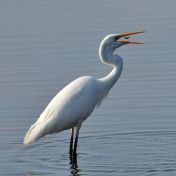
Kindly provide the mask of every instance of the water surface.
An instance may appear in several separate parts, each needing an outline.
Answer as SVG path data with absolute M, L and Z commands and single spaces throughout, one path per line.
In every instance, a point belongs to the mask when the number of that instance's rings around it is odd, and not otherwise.
M 19 1 L 0 1 L 0 113 L 0 175 L 78 175 L 101 176 L 105 175 L 112 176 L 137 176 L 145 175 L 172 176 L 176 174 L 176 90 L 176 60 L 175 39 L 176 21 L 175 1 L 158 0 L 154 1 L 127 0 L 121 1 L 117 0 L 103 1 L 51 1 L 43 0 Z M 135 40 L 144 41 L 146 45 L 134 46 L 127 46 L 120 48 L 118 52 L 124 59 L 124 70 L 118 82 L 100 108 L 96 110 L 82 126 L 78 149 L 78 168 L 74 169 L 69 163 L 69 157 L 68 153 L 70 132 L 65 131 L 56 135 L 47 136 L 34 144 L 26 147 L 22 143 L 25 132 L 36 119 L 55 94 L 69 82 L 82 75 L 92 75 L 98 78 L 108 74 L 112 69 L 100 63 L 98 56 L 98 49 L 101 38 L 110 33 L 114 33 L 131 31 L 146 30 L 145 35 L 135 36 Z

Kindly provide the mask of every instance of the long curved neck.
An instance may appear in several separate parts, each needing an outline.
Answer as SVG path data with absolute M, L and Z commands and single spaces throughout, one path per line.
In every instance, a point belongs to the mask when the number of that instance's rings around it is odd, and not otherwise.
M 123 68 L 123 60 L 120 56 L 116 55 L 113 55 L 113 52 L 114 51 L 110 52 L 105 49 L 101 50 L 101 49 L 100 47 L 100 51 L 99 53 L 101 61 L 105 64 L 106 64 L 110 65 L 114 67 L 112 71 L 106 76 L 98 80 L 103 84 L 104 93 L 106 94 L 112 87 L 116 82 L 120 76 Z

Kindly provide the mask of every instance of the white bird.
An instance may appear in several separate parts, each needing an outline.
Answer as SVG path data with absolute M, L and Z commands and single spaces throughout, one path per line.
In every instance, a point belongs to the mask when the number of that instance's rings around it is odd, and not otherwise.
M 132 35 L 142 33 L 145 31 L 141 31 L 139 32 L 132 32 L 117 34 L 111 34 L 105 37 L 102 41 L 99 48 L 99 55 L 102 62 L 103 63 L 113 67 L 113 70 L 106 76 L 102 78 L 98 79 L 91 76 L 84 76 L 77 79 L 73 81 L 61 90 L 51 101 L 35 123 L 31 127 L 27 132 L 24 139 L 24 144 L 29 144 L 35 141 L 48 134 L 60 132 L 64 130 L 70 129 L 72 130 L 70 142 L 70 155 L 76 157 L 77 144 L 78 140 L 79 131 L 83 121 L 87 119 L 97 105 L 99 105 L 103 99 L 108 93 L 117 80 L 120 76 L 123 68 L 123 58 L 114 53 L 115 49 L 126 44 L 144 44 L 141 42 L 135 42 L 126 40 Z M 124 40 L 119 40 L 119 39 L 124 37 Z M 75 141 L 73 145 L 74 136 L 75 136 Z

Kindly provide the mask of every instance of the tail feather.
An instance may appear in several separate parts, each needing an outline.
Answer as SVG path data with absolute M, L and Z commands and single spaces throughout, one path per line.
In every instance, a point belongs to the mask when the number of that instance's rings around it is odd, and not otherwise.
M 24 139 L 23 143 L 25 144 L 29 144 L 34 142 L 44 136 L 44 126 L 40 123 L 37 122 L 33 124 L 27 132 L 24 138 Z

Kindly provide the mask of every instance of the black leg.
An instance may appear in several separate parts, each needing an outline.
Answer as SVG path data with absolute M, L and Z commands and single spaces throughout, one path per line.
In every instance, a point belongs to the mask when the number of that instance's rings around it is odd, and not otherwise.
M 69 154 L 70 152 L 70 158 L 71 164 L 76 165 L 77 165 L 77 146 L 78 142 L 79 132 L 81 126 L 81 122 L 80 124 L 73 128 L 72 127 L 72 132 L 70 142 L 70 149 Z M 73 148 L 73 143 L 74 137 L 75 136 L 74 146 Z M 76 132 L 76 137 L 75 134 L 75 130 Z
M 76 127 L 76 134 L 74 146 L 73 154 L 73 158 L 76 158 L 77 156 L 77 146 L 78 142 L 79 132 L 81 125 L 80 125 Z
M 74 131 L 74 127 L 71 129 L 71 133 L 70 144 L 69 154 L 72 155 L 73 151 L 73 145 Z

